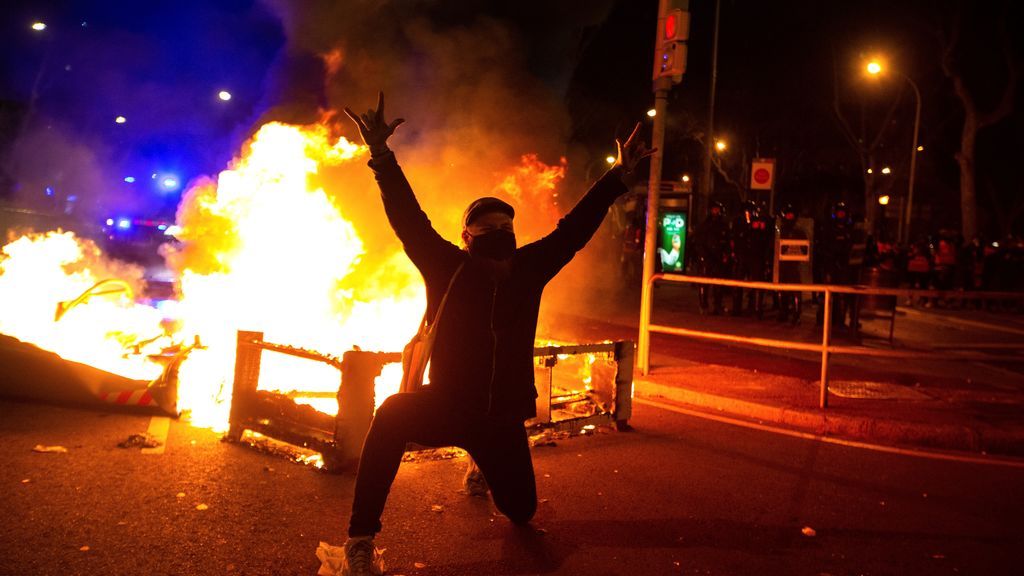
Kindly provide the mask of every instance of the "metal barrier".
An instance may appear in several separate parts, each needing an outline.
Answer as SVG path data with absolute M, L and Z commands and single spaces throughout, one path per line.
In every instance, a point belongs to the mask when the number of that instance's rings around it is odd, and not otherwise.
M 855 285 L 793 284 L 742 281 L 671 274 L 654 274 L 645 290 L 647 301 L 642 303 L 637 353 L 638 368 L 643 376 L 650 373 L 650 333 L 659 333 L 768 347 L 821 353 L 821 382 L 819 406 L 824 409 L 828 403 L 828 372 L 830 355 L 836 354 L 897 358 L 948 360 L 1007 360 L 1007 358 L 978 352 L 903 350 L 886 350 L 857 346 L 836 346 L 831 344 L 832 300 L 835 294 L 907 297 L 950 298 L 979 300 L 1024 300 L 1024 292 L 1011 292 L 936 290 L 924 290 L 904 288 L 884 288 Z M 815 344 L 763 338 L 741 336 L 662 325 L 651 324 L 650 317 L 653 306 L 653 285 L 659 281 L 756 289 L 777 292 L 819 292 L 824 294 L 823 304 L 824 312 L 821 344 Z M 1024 349 L 1024 344 L 987 344 L 976 348 Z
M 401 353 L 372 352 L 357 350 L 346 351 L 341 359 L 314 351 L 265 341 L 263 332 L 238 331 L 235 367 L 227 439 L 239 441 L 247 429 L 278 440 L 320 452 L 326 469 L 338 472 L 355 469 L 375 410 L 375 381 L 385 365 L 401 362 Z M 534 348 L 535 370 L 544 373 L 538 382 L 538 416 L 527 422 L 527 428 L 574 432 L 603 424 L 614 424 L 619 429 L 627 429 L 632 407 L 634 348 L 631 340 L 593 344 L 552 345 Z M 258 389 L 263 351 L 274 352 L 326 364 L 340 371 L 338 393 L 301 394 L 307 397 L 337 397 L 338 411 L 333 417 L 306 405 L 297 403 L 292 395 Z M 589 377 L 567 388 L 554 378 L 554 367 L 572 356 L 593 356 L 606 355 L 614 367 L 606 367 L 602 378 Z M 570 414 L 555 418 L 553 412 L 560 409 Z M 572 409 L 589 404 L 589 409 L 582 412 Z

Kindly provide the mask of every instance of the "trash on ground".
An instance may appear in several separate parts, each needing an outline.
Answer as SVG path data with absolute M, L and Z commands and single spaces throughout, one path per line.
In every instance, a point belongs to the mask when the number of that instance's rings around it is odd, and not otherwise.
M 183 492 L 180 492 L 176 494 L 176 498 L 183 498 L 187 495 Z
M 147 433 L 133 433 L 125 440 L 117 444 L 119 448 L 154 448 L 162 445 L 162 443 Z
M 80 547 L 79 550 L 85 552 L 90 550 L 90 547 L 87 545 Z
M 208 509 L 208 505 L 201 503 L 197 505 L 196 505 L 195 509 L 199 511 L 204 511 Z
M 320 561 L 321 565 L 317 572 L 317 576 L 336 576 L 341 575 L 345 564 L 345 551 L 344 546 L 336 546 L 320 541 L 315 554 Z M 377 571 L 376 573 L 381 574 L 385 573 L 385 568 L 383 558 L 384 549 L 375 548 L 372 562 Z
M 431 511 L 437 513 L 443 512 L 444 508 L 442 505 L 438 505 L 436 504 L 431 506 Z
M 68 451 L 66 447 L 60 446 L 49 446 L 38 444 L 33 447 L 32 451 L 40 453 L 67 453 Z
M 26 478 L 22 480 L 21 481 L 22 484 L 26 484 L 31 483 L 31 479 L 27 478 Z
M 421 569 L 426 567 L 426 564 L 422 562 L 414 562 L 414 567 L 418 569 Z
M 816 532 L 813 528 L 806 526 L 801 529 L 802 534 L 808 537 L 814 537 L 816 536 Z
M 321 564 L 317 574 L 319 576 L 335 576 L 341 573 L 342 566 L 345 556 L 343 546 L 334 546 L 322 541 L 320 541 L 315 553 Z

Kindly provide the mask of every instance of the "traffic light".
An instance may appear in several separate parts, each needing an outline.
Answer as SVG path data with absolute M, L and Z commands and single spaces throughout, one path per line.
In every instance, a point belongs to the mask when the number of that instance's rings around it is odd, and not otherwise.
M 664 77 L 671 77 L 674 83 L 679 83 L 686 69 L 687 49 L 686 42 L 688 38 L 690 18 L 689 12 L 679 9 L 674 9 L 667 12 L 661 24 L 657 56 L 655 61 L 654 80 Z

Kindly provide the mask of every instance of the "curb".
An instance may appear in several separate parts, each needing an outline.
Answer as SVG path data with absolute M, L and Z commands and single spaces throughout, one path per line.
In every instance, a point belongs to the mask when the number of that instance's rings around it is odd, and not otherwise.
M 659 383 L 646 378 L 634 378 L 635 396 L 666 400 L 704 411 L 722 413 L 745 419 L 780 425 L 823 436 L 832 436 L 891 445 L 898 445 L 967 452 L 978 454 L 997 454 L 1011 456 L 1024 456 L 1024 429 L 1018 428 L 1009 430 L 990 426 L 943 425 L 920 422 L 878 419 L 829 411 L 812 410 L 804 408 L 778 406 L 699 392 L 684 388 Z

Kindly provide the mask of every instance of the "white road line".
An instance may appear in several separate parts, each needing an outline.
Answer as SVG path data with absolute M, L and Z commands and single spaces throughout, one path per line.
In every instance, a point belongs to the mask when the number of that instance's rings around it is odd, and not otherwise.
M 929 314 L 915 310 L 904 308 L 903 309 L 907 314 L 927 323 L 940 324 L 947 323 L 970 327 L 979 328 L 1010 333 L 1020 335 L 1024 335 L 1024 330 L 1012 327 L 996 324 L 983 320 L 973 320 L 950 315 Z
M 147 432 L 150 437 L 160 442 L 160 445 L 152 448 L 142 448 L 141 452 L 144 454 L 163 454 L 165 450 L 167 438 L 169 430 L 170 418 L 165 416 L 152 416 Z
M 739 419 L 707 413 L 653 400 L 633 397 L 633 401 L 670 411 L 691 416 L 784 435 L 838 445 L 888 453 L 957 462 L 1005 466 L 1024 469 L 1024 460 L 1010 457 L 987 456 L 941 452 L 886 446 L 841 439 L 750 422 Z

